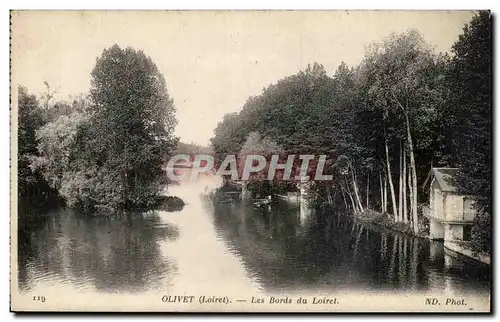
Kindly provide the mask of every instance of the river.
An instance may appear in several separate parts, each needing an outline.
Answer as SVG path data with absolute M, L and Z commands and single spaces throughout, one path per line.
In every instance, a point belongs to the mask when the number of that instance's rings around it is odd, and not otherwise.
M 63 208 L 44 212 L 36 224 L 26 225 L 19 231 L 18 276 L 19 290 L 24 293 L 47 289 L 90 293 L 125 293 L 129 294 L 162 292 L 166 294 L 199 294 L 223 288 L 226 294 L 267 294 L 310 293 L 327 294 L 341 290 L 348 291 L 378 292 L 388 290 L 392 292 L 418 291 L 435 294 L 479 294 L 488 296 L 490 287 L 490 267 L 477 262 L 460 260 L 445 255 L 442 242 L 419 239 L 392 232 L 384 232 L 355 223 L 342 212 L 318 213 L 305 207 L 284 203 L 273 204 L 269 209 L 243 205 L 238 202 L 214 202 L 204 195 L 208 187 L 215 187 L 219 182 L 213 178 L 205 182 L 187 183 L 169 188 L 169 194 L 181 197 L 187 204 L 181 211 L 173 212 L 158 211 L 116 218 L 88 217 Z

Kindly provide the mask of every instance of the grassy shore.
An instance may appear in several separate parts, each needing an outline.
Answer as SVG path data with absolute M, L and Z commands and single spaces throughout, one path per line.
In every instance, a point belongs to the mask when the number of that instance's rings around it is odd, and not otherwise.
M 429 238 L 428 228 L 428 224 L 425 220 L 419 221 L 419 232 L 416 234 L 410 224 L 402 222 L 395 222 L 393 218 L 386 213 L 382 213 L 378 212 L 368 209 L 363 212 L 359 212 L 354 214 L 355 220 L 362 223 L 376 226 L 390 230 L 400 232 L 411 236 L 423 238 Z

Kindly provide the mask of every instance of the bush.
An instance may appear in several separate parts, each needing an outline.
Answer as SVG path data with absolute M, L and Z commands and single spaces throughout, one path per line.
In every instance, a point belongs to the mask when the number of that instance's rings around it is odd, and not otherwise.
M 491 234 L 492 230 L 491 221 L 491 217 L 488 213 L 484 212 L 479 212 L 476 218 L 476 220 L 471 232 L 471 245 L 473 250 L 477 252 L 488 253 L 490 252 L 492 243 Z
M 184 201 L 180 198 L 175 196 L 158 196 L 155 201 L 155 205 L 152 207 L 157 210 L 170 211 L 178 211 L 182 210 L 185 205 Z

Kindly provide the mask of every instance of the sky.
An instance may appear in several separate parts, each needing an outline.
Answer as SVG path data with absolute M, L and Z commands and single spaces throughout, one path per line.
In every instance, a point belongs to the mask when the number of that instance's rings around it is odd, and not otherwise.
M 204 11 L 24 11 L 12 13 L 11 65 L 12 89 L 24 84 L 30 93 L 41 95 L 45 90 L 44 81 L 59 89 L 56 98 L 65 100 L 71 95 L 89 91 L 90 73 L 103 50 L 115 44 L 141 49 L 154 61 L 166 79 L 168 91 L 176 106 L 178 123 L 176 133 L 183 142 L 208 145 L 214 129 L 225 113 L 240 111 L 248 96 L 258 95 L 266 86 L 306 68 L 308 64 L 318 62 L 324 66 L 330 76 L 342 61 L 353 67 L 361 61 L 366 46 L 379 41 L 393 32 L 403 32 L 410 28 L 419 30 L 427 42 L 438 52 L 447 52 L 475 13 L 469 11 Z

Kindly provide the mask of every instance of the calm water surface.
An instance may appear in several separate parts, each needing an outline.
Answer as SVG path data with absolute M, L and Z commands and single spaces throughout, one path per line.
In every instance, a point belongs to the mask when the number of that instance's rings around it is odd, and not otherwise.
M 478 293 L 489 295 L 490 271 L 488 266 L 475 262 L 456 259 L 444 254 L 443 243 L 413 238 L 391 232 L 383 232 L 355 223 L 342 213 L 319 214 L 307 208 L 283 203 L 274 204 L 270 209 L 245 206 L 238 202 L 214 202 L 205 196 L 207 181 L 170 187 L 168 193 L 182 198 L 188 203 L 182 211 L 168 213 L 160 211 L 117 218 L 88 217 L 66 209 L 59 209 L 38 213 L 43 219 L 34 224 L 22 224 L 19 233 L 19 288 L 26 292 L 42 289 L 71 289 L 75 291 L 118 293 L 159 292 L 201 293 L 224 287 L 225 292 L 250 292 L 271 294 L 286 293 L 327 293 L 339 290 L 358 291 L 419 291 L 442 294 L 461 294 Z

